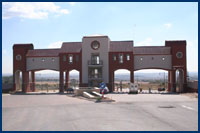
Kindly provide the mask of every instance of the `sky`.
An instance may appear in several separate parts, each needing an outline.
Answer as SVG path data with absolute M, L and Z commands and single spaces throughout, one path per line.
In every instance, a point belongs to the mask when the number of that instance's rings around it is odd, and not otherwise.
M 21 2 L 16 3 L 12 2 L 3 2 L 2 7 L 2 73 L 5 74 L 12 73 L 13 69 L 13 64 L 12 60 L 13 56 L 12 46 L 16 43 L 33 43 L 35 49 L 50 48 L 60 48 L 63 41 L 64 42 L 71 42 L 82 41 L 82 37 L 88 35 L 99 34 L 108 35 L 112 41 L 127 40 L 134 40 L 134 46 L 164 46 L 165 40 L 187 40 L 187 70 L 193 72 L 198 72 L 198 2 L 184 2 L 180 3 L 172 2 L 149 2 L 151 3 L 143 2 L 110 2 L 77 2 L 79 3 L 71 2 L 59 3 L 47 2 L 40 3 L 28 2 L 25 3 Z

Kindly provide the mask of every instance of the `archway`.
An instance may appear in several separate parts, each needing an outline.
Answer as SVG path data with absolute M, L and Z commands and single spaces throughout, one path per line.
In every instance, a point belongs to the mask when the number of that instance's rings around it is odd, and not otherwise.
M 80 77 L 80 72 L 78 70 L 74 69 L 69 71 L 65 70 L 63 73 L 64 79 L 63 77 L 64 83 L 64 88 L 65 90 L 70 88 L 75 89 L 77 89 L 79 87 Z
M 130 84 L 131 76 L 130 76 L 131 74 L 129 70 L 125 69 L 117 69 L 119 70 L 115 70 L 114 73 L 114 91 L 117 92 L 128 92 L 129 84 Z
M 139 92 L 150 92 L 148 91 L 154 92 L 163 91 L 167 91 L 168 87 L 168 72 L 167 70 L 159 69 L 141 69 L 143 70 L 138 70 L 134 72 L 134 76 L 135 82 L 133 83 L 137 83 L 139 88 L 137 88 L 141 91 Z
M 181 92 L 185 91 L 183 90 L 184 86 L 183 87 L 184 83 L 184 73 L 183 69 L 177 69 L 176 72 L 176 92 Z
M 35 74 L 35 87 L 36 91 L 45 92 L 59 92 L 59 72 L 54 70 L 39 70 L 41 71 L 36 71 Z
M 23 91 L 22 88 L 22 71 L 18 70 L 15 72 L 15 90 L 19 92 L 19 91 L 22 92 Z
M 69 87 L 74 89 L 78 89 L 79 88 L 80 78 L 80 72 L 74 69 L 70 71 L 69 72 Z

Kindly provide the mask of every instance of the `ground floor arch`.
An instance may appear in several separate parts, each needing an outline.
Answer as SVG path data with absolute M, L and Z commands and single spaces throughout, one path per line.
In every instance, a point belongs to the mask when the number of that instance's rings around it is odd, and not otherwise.
M 76 88 L 79 87 L 80 81 L 80 72 L 78 70 L 74 69 L 69 71 L 65 70 L 63 73 L 65 74 L 63 74 L 64 84 L 64 89 L 72 88 Z
M 13 91 L 24 92 L 31 92 L 35 91 L 34 88 L 34 84 L 31 83 L 34 83 L 34 71 L 26 71 L 18 70 L 14 70 L 13 79 Z
M 168 72 L 169 72 L 168 70 L 158 69 L 140 69 L 142 70 L 138 70 L 134 72 L 134 75 L 135 83 L 137 83 L 140 91 L 144 90 L 147 91 L 151 91 L 149 90 L 156 91 L 169 91 L 168 82 Z
M 177 69 L 176 72 L 176 92 L 183 92 L 184 90 L 184 73 L 183 69 Z
M 80 72 L 77 70 L 74 69 L 70 71 L 69 74 L 69 87 L 75 88 L 79 87 L 80 81 Z
M 38 70 L 40 71 L 36 71 L 35 74 L 35 91 L 48 92 L 59 92 L 59 71 L 51 70 Z
M 113 74 L 114 74 L 114 84 L 113 84 L 114 86 L 113 91 L 122 92 L 127 91 L 127 87 L 128 89 L 130 84 L 131 83 L 135 82 L 133 80 L 133 76 L 134 76 L 132 71 L 131 71 L 127 69 L 118 69 L 116 70 L 115 70 Z
M 18 70 L 15 72 L 14 81 L 15 79 L 14 83 L 15 81 L 15 91 L 23 91 L 22 88 L 22 82 L 23 84 L 22 79 L 22 71 Z

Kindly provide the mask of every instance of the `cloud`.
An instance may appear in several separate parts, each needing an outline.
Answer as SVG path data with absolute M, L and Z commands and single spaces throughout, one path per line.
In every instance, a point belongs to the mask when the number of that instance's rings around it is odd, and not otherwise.
M 168 23 L 164 24 L 165 27 L 169 29 L 170 27 L 171 29 L 172 25 L 171 23 Z
M 44 19 L 49 17 L 47 16 L 51 13 L 52 14 L 62 15 L 60 14 L 67 14 L 70 12 L 66 9 L 62 9 L 58 6 L 56 5 L 52 2 L 3 2 L 2 7 L 3 5 L 2 12 L 2 18 L 5 19 L 9 19 L 15 17 L 25 18 L 32 19 Z
M 194 45 L 193 41 L 187 41 L 187 45 L 189 46 L 193 46 Z
M 4 54 L 7 54 L 7 50 L 3 49 L 5 50 L 2 50 L 3 55 Z
M 197 45 L 198 47 L 198 39 L 193 39 L 195 40 L 187 40 L 187 46 L 196 46 Z
M 75 2 L 69 2 L 70 5 L 73 6 L 77 3 Z
M 144 41 L 140 42 L 137 43 L 137 46 L 151 46 L 152 44 L 152 38 L 150 36 L 148 39 L 147 37 Z
M 61 48 L 63 41 L 60 41 L 52 43 L 47 47 L 50 48 Z

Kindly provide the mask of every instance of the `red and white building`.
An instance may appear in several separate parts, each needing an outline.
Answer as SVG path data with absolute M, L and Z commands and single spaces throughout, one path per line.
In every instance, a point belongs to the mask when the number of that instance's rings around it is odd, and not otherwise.
M 114 72 L 119 69 L 126 69 L 130 71 L 130 82 L 134 83 L 134 71 L 145 69 L 160 69 L 168 71 L 168 91 L 175 91 L 182 92 L 186 91 L 186 78 L 187 74 L 186 61 L 186 41 L 165 41 L 165 46 L 150 46 L 134 47 L 134 41 L 111 41 L 108 36 L 100 35 L 94 36 L 85 36 L 82 38 L 82 42 L 63 42 L 61 49 L 34 49 L 33 44 L 14 44 L 13 49 L 13 75 L 14 89 L 16 90 L 19 86 L 19 73 L 22 72 L 22 91 L 25 92 L 35 91 L 35 72 L 42 70 L 52 70 L 59 71 L 59 88 L 60 92 L 64 92 L 64 87 L 68 87 L 69 72 L 74 69 L 80 72 L 79 73 L 80 87 L 95 86 L 99 86 L 99 83 L 102 82 L 106 83 L 111 92 L 114 88 Z M 179 90 L 175 89 L 179 85 Z

